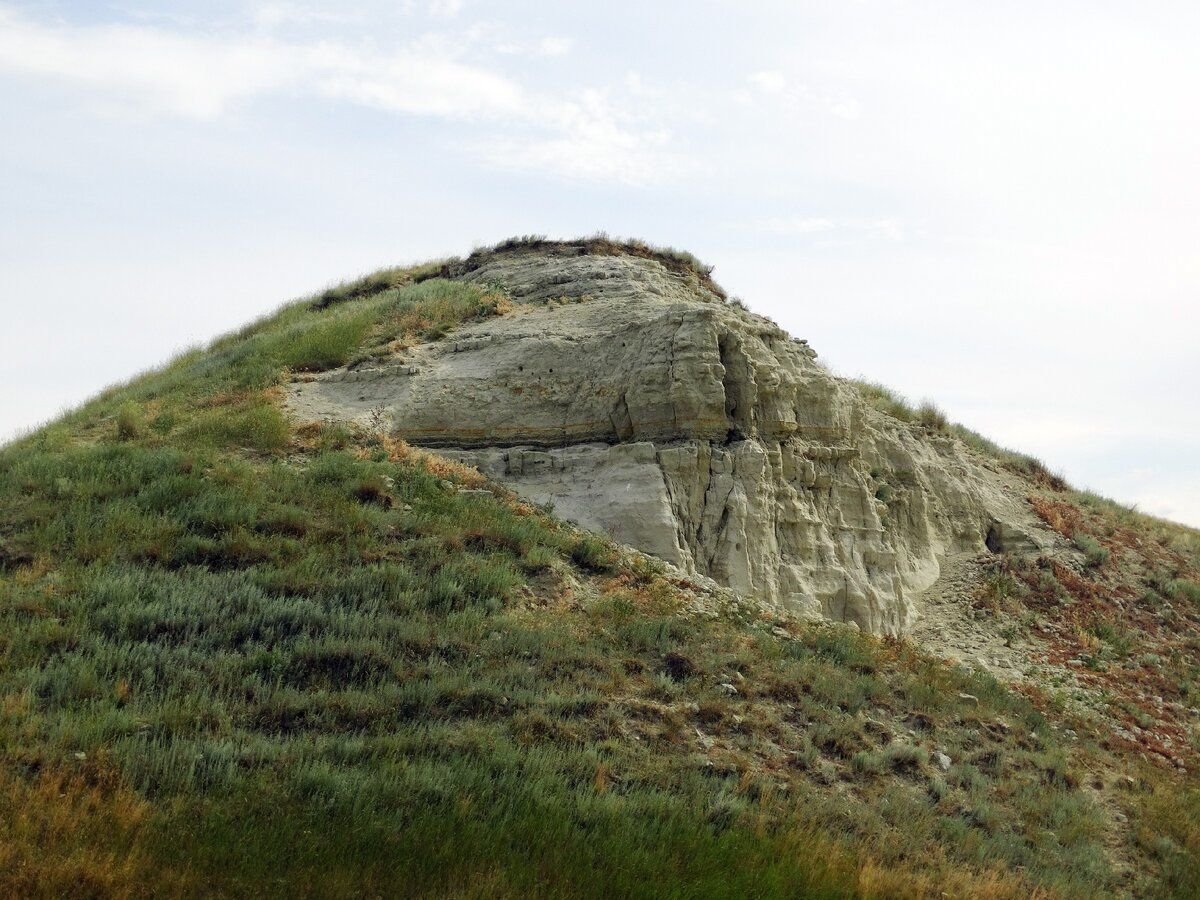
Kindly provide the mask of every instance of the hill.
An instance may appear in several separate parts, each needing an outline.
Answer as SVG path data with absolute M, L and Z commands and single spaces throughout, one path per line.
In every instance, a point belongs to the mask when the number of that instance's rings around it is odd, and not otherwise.
M 1200 682 L 1200 535 L 1070 489 L 1039 464 L 948 423 L 932 406 L 913 411 L 884 389 L 832 377 L 807 346 L 729 300 L 694 257 L 632 243 L 521 239 L 450 262 L 386 270 L 304 300 L 101 396 L 0 453 L 0 892 L 24 896 L 1193 896 L 1200 891 L 1200 797 L 1194 777 Z

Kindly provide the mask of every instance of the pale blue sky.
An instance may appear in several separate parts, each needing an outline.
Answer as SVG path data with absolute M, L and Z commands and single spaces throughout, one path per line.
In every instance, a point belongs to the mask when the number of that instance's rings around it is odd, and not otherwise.
M 0 2 L 0 441 L 115 382 L 323 284 L 389 264 L 457 253 L 515 233 L 582 234 L 602 230 L 688 248 L 716 266 L 717 280 L 814 346 L 834 371 L 880 380 L 917 399 L 930 396 L 966 425 L 1044 458 L 1074 481 L 1159 514 L 1200 525 L 1200 105 L 1199 6 L 1180 2 L 660 2 L 552 3 L 451 0 L 396 2 Z

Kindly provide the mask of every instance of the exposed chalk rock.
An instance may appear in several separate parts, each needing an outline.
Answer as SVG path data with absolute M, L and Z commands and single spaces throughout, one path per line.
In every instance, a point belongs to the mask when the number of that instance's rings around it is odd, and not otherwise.
M 558 256 L 530 250 L 499 254 L 463 278 L 503 286 L 519 306 L 509 315 L 464 326 L 444 340 L 408 349 L 401 360 L 327 373 L 289 388 L 289 405 L 299 417 L 379 421 L 381 409 L 403 439 L 458 458 L 536 502 L 553 504 L 556 514 L 794 614 L 850 622 L 875 633 L 905 633 L 919 615 L 919 597 L 938 577 L 940 560 L 948 553 L 1044 549 L 1054 540 L 1029 511 L 1023 496 L 959 441 L 893 419 L 867 404 L 854 387 L 817 364 L 814 352 L 769 321 L 725 302 L 696 279 L 669 270 L 655 260 L 628 256 Z

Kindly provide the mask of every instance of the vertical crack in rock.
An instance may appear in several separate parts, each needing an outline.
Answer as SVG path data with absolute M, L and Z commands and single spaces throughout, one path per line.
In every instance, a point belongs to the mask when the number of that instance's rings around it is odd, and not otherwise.
M 610 418 L 617 441 L 628 441 L 634 436 L 634 430 L 632 420 L 626 398 L 626 394 L 622 391 L 610 414 Z
M 724 371 L 722 382 L 725 399 L 725 414 L 730 424 L 725 443 L 746 439 L 754 436 L 755 388 L 753 372 L 745 355 L 740 352 L 740 337 L 736 331 L 724 331 L 718 337 L 718 356 Z
M 682 310 L 679 315 L 679 321 L 671 336 L 669 345 L 668 376 L 670 388 L 670 399 L 673 425 L 677 431 L 679 427 L 679 409 L 676 397 L 676 387 L 679 382 L 676 370 L 677 343 L 685 322 L 686 312 Z

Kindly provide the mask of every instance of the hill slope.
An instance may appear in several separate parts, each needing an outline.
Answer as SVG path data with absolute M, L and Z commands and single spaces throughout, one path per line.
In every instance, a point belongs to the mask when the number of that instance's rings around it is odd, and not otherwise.
M 725 570 L 666 563 L 565 523 L 476 469 L 405 443 L 404 417 L 368 401 L 357 417 L 315 423 L 295 414 L 297 392 L 339 382 L 322 372 L 379 370 L 396 358 L 444 359 L 449 346 L 562 302 L 509 287 L 495 269 L 534 253 L 559 259 L 622 260 L 705 293 L 715 319 L 749 322 L 688 256 L 596 241 L 566 245 L 517 244 L 445 264 L 386 271 L 298 304 L 106 394 L 0 453 L 0 886 L 21 895 L 794 896 L 798 894 L 887 896 L 1192 895 L 1200 888 L 1200 799 L 1193 780 L 1197 694 L 1197 536 L 1056 485 L 1040 468 L 861 385 L 830 388 L 879 434 L 918 448 L 934 442 L 985 478 L 1007 487 L 1008 516 L 988 508 L 930 593 L 950 612 L 923 647 L 834 623 L 803 622 L 782 596 L 743 596 L 708 581 Z M 1021 656 L 1000 681 L 954 639 L 964 621 Z M 798 344 L 796 370 L 812 383 L 827 380 Z M 625 392 L 631 429 L 638 408 Z

